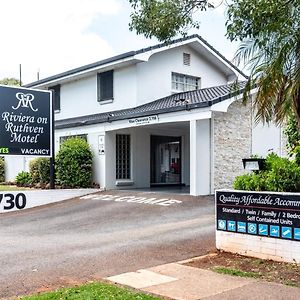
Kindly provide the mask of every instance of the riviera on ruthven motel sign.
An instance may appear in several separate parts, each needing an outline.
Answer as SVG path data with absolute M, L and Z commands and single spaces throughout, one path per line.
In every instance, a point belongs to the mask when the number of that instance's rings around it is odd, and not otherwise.
M 51 140 L 52 120 L 52 96 L 50 91 L 44 91 L 21 88 L 2 86 L 0 86 L 0 155 L 6 155 L 39 156 L 50 157 L 52 144 Z

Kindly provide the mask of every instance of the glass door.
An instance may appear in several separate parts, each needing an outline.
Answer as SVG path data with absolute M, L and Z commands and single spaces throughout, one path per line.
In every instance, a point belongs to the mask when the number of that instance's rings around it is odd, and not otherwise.
M 181 184 L 181 137 L 157 136 L 151 136 L 151 155 L 150 153 L 151 161 L 151 185 L 159 184 L 157 185 L 170 184 Z

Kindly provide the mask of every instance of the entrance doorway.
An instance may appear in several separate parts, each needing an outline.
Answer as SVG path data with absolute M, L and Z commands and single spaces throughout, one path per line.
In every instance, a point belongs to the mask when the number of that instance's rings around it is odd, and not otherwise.
M 181 184 L 181 169 L 182 165 L 181 158 L 181 137 L 159 136 L 151 136 L 151 152 L 150 156 L 151 164 L 151 185 L 177 185 Z

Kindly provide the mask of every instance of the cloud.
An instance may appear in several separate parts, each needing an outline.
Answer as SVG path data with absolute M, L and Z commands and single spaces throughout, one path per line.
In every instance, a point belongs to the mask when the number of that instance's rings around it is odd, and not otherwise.
M 96 17 L 108 15 L 115 17 L 119 12 L 121 7 L 117 0 L 54 0 L 50 1 L 30 0 L 11 0 L 2 3 L 0 14 L 1 42 L 0 61 L 0 78 L 13 76 L 18 78 L 18 72 L 19 64 L 22 63 L 22 78 L 24 83 L 36 80 L 37 76 L 37 71 L 40 70 L 41 78 L 60 72 L 113 55 L 114 52 L 110 45 L 98 35 L 89 31 L 89 28 Z

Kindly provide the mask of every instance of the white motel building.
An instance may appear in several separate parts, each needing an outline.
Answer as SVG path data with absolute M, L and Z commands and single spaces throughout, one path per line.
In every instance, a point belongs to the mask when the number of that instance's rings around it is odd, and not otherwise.
M 230 188 L 235 177 L 244 172 L 241 158 L 247 158 L 252 154 L 265 155 L 271 150 L 282 156 L 284 149 L 281 129 L 274 126 L 264 126 L 254 123 L 249 101 L 248 105 L 241 104 L 241 95 L 234 95 L 233 82 L 238 80 L 241 91 L 246 78 L 244 74 L 221 54 L 198 35 L 193 35 L 188 37 L 119 55 L 52 76 L 27 85 L 30 88 L 55 90 L 55 128 L 56 152 L 65 137 L 79 136 L 87 140 L 94 154 L 93 172 L 94 182 L 99 183 L 102 188 L 110 189 L 149 188 L 153 186 L 167 186 L 174 185 L 190 187 L 190 195 L 211 195 L 216 188 Z M 6 180 L 13 180 L 18 172 L 28 168 L 28 158 L 7 157 Z

